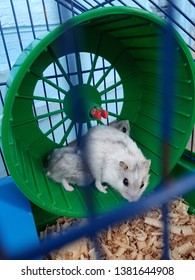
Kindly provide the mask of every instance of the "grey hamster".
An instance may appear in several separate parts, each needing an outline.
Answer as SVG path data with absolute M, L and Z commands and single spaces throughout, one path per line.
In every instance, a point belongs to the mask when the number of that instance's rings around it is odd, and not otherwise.
M 130 136 L 130 125 L 128 120 L 121 120 L 119 121 L 115 121 L 111 123 L 110 122 L 110 126 L 111 126 Z
M 146 188 L 149 178 L 149 170 L 151 161 L 146 159 L 134 141 L 125 134 L 110 126 L 97 126 L 90 129 L 84 139 L 81 150 L 83 158 L 88 166 L 91 173 L 95 180 L 95 185 L 98 190 L 106 194 L 106 186 L 102 184 L 105 183 L 113 188 L 120 193 L 123 197 L 129 201 L 134 201 L 138 199 Z
M 62 184 L 67 191 L 73 191 L 74 189 L 72 185 L 84 186 L 88 185 L 94 181 L 94 179 L 89 170 L 86 164 L 84 163 L 80 153 L 80 149 L 77 147 L 66 146 L 66 147 L 57 148 L 52 151 L 48 156 L 46 161 L 45 168 L 46 173 L 49 178 L 58 183 L 62 183 Z M 109 124 L 122 132 L 129 134 L 130 129 L 129 120 L 121 120 L 123 121 L 114 122 Z
M 76 184 L 77 185 L 81 186 L 85 186 L 89 184 L 94 180 L 89 171 L 87 167 L 84 163 L 77 147 L 63 147 L 61 148 L 57 148 L 52 151 L 47 158 L 46 168 L 45 166 L 47 176 L 54 181 L 58 183 L 62 183 L 62 184 L 67 191 L 73 191 L 74 189 L 72 185 Z

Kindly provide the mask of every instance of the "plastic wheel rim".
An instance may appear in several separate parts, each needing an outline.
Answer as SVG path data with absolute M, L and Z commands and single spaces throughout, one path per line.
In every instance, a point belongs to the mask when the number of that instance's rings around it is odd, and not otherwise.
M 150 184 L 147 190 L 151 190 L 161 181 L 161 172 L 162 156 L 160 152 L 162 140 L 158 130 L 161 125 L 159 114 L 161 103 L 155 82 L 160 79 L 156 72 L 159 61 L 159 30 L 167 28 L 167 24 L 153 14 L 141 10 L 124 7 L 110 7 L 86 12 L 70 20 L 44 37 L 36 39 L 22 53 L 13 67 L 7 83 L 7 93 L 2 124 L 2 142 L 5 159 L 10 172 L 17 185 L 26 196 L 34 203 L 48 211 L 60 215 L 76 217 L 88 216 L 88 212 L 83 189 L 76 187 L 74 192 L 67 192 L 60 186 L 49 181 L 45 175 L 43 167 L 43 158 L 55 147 L 64 144 L 64 140 L 59 144 L 52 142 L 39 128 L 37 124 L 38 118 L 34 115 L 32 107 L 34 98 L 33 94 L 37 81 L 41 79 L 46 82 L 41 74 L 53 60 L 57 64 L 58 58 L 66 54 L 83 52 L 93 53 L 92 70 L 95 65 L 98 56 L 105 58 L 117 71 L 121 80 L 117 85 L 122 85 L 124 94 L 122 109 L 119 116 L 114 112 L 113 117 L 129 120 L 132 125 L 132 136 L 141 148 L 145 156 L 152 159 Z M 178 67 L 177 88 L 177 102 L 173 112 L 176 120 L 172 128 L 173 138 L 170 143 L 171 157 L 167 170 L 171 171 L 180 157 L 187 143 L 194 124 L 194 63 L 188 48 L 182 38 L 174 31 L 177 48 Z M 116 206 L 124 201 L 120 196 L 110 189 L 107 195 L 102 194 L 94 188 L 93 193 L 97 213 L 102 213 Z M 103 105 L 101 99 L 92 100 L 93 104 Z M 62 73 L 68 84 L 71 83 L 66 73 Z M 94 73 L 90 71 L 88 79 L 92 79 Z M 83 84 L 81 79 L 78 84 Z M 92 106 L 87 104 L 88 108 Z

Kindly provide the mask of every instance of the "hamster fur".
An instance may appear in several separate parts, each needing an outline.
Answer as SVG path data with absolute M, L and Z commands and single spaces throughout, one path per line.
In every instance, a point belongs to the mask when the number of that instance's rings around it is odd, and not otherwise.
M 57 148 L 53 150 L 51 154 L 48 155 L 46 166 L 46 173 L 49 178 L 58 183 L 62 183 L 62 184 L 67 191 L 72 191 L 75 189 L 70 185 L 75 184 L 76 184 L 80 186 L 84 186 L 89 184 L 94 180 L 90 172 L 87 167 L 84 163 L 81 156 L 78 152 L 79 152 L 77 147 L 63 147 L 61 148 Z
M 95 180 L 95 185 L 99 191 L 106 193 L 107 186 L 102 184 L 105 183 L 112 187 L 117 191 L 126 199 L 129 201 L 136 201 L 141 195 L 146 188 L 149 180 L 149 170 L 151 161 L 146 159 L 133 140 L 125 134 L 110 126 L 97 126 L 90 129 L 83 142 L 81 151 L 91 173 Z
M 72 185 L 84 186 L 88 185 L 94 181 L 94 179 L 89 170 L 86 164 L 84 163 L 80 153 L 80 149 L 77 147 L 66 146 L 66 147 L 57 148 L 52 151 L 48 156 L 45 165 L 45 170 L 48 177 L 52 180 L 58 183 L 62 183 L 62 184 L 67 191 L 73 191 L 74 189 Z M 110 124 L 110 125 L 124 133 L 129 135 L 130 129 L 129 120 L 121 120 L 123 121 L 114 122 Z
M 116 121 L 111 123 L 110 126 L 111 126 L 130 136 L 130 125 L 128 120 L 123 120 L 119 121 Z

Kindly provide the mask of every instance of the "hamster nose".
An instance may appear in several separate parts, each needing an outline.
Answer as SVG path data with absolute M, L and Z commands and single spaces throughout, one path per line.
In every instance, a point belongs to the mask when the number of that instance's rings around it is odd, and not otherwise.
M 140 197 L 141 196 L 136 195 L 138 196 L 135 196 L 131 197 L 131 201 L 138 201 Z

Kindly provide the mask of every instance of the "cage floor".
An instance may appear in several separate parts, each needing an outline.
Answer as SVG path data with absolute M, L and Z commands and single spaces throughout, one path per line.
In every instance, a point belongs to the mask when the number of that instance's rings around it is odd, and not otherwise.
M 163 245 L 162 238 L 163 234 L 162 229 L 162 214 L 160 210 L 156 209 L 132 221 L 126 221 L 116 226 L 109 228 L 97 234 L 97 238 L 99 245 L 99 252 L 102 259 L 113 260 L 160 260 L 162 256 L 162 249 Z M 187 212 L 188 207 L 184 201 L 179 198 L 171 203 L 171 209 L 169 214 L 170 218 L 170 249 L 171 259 L 178 260 L 195 260 L 195 216 L 191 215 Z M 96 259 L 96 253 L 94 245 L 90 239 L 84 238 L 77 241 L 52 252 L 45 259 L 60 260 L 91 260 Z M 44 240 L 50 233 L 54 236 L 59 236 L 61 230 L 66 230 L 73 225 L 83 223 L 87 220 L 83 219 L 80 220 L 62 217 L 57 219 L 56 223 L 50 226 L 47 226 L 44 230 L 40 232 L 40 238 Z

